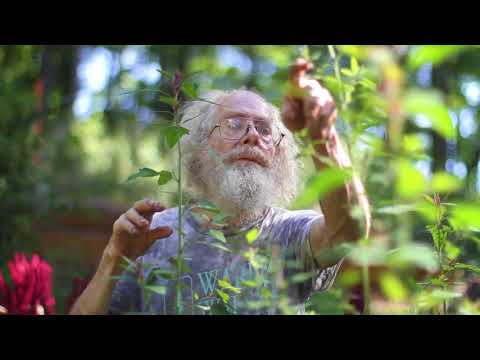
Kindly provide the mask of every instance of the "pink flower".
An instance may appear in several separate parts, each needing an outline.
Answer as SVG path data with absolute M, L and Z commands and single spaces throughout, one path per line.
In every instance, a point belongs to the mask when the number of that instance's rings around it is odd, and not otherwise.
M 7 310 L 8 314 L 39 315 L 48 314 L 54 314 L 55 310 L 55 299 L 52 293 L 52 267 L 35 253 L 29 262 L 23 253 L 16 253 L 13 259 L 7 263 L 12 283 L 12 287 L 10 290 L 0 273 L 0 304 Z

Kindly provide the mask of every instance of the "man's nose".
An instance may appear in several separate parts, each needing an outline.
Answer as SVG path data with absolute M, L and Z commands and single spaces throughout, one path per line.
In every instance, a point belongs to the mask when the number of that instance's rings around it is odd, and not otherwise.
M 260 137 L 255 127 L 250 125 L 247 129 L 245 134 L 241 140 L 242 145 L 252 145 L 252 146 L 256 145 L 260 145 Z

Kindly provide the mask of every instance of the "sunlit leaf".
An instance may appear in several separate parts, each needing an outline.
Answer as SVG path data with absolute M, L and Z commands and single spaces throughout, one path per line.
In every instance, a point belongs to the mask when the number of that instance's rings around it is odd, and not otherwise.
M 444 249 L 448 259 L 453 260 L 457 258 L 461 253 L 461 249 L 453 244 L 449 241 L 447 241 L 446 240 Z
M 342 68 L 341 71 L 342 74 L 348 77 L 353 77 L 354 75 L 354 74 L 350 69 Z
M 417 154 L 425 149 L 425 144 L 421 137 L 416 134 L 407 134 L 403 136 L 402 143 L 402 147 L 405 152 L 411 154 Z
M 166 139 L 167 145 L 171 148 L 173 148 L 177 143 L 180 139 L 181 137 L 189 133 L 189 130 L 183 127 L 175 126 L 170 126 L 172 127 L 168 127 L 164 130 L 164 134 Z
M 362 278 L 361 277 L 360 271 L 356 270 L 351 270 L 347 269 L 349 270 L 343 270 L 338 276 L 338 283 L 346 287 L 351 287 L 361 283 Z
M 439 172 L 434 174 L 431 181 L 430 190 L 434 192 L 441 193 L 451 192 L 459 190 L 463 186 L 462 181 L 458 178 L 452 175 L 445 172 Z
M 219 289 L 215 289 L 217 293 L 220 297 L 224 303 L 228 303 L 228 302 L 230 298 L 230 296 L 226 293 L 223 291 Z
M 396 169 L 397 174 L 396 185 L 396 191 L 399 196 L 404 197 L 412 197 L 421 193 L 425 191 L 426 187 L 426 182 L 423 174 L 406 160 L 401 160 L 397 162 Z
M 221 280 L 220 278 L 217 282 L 220 287 L 224 289 L 229 290 L 237 294 L 240 294 L 242 289 L 235 287 L 226 280 L 225 279 Z
M 133 175 L 132 175 L 127 179 L 127 183 L 128 182 L 137 178 L 144 177 L 142 178 L 149 177 L 153 177 L 159 175 L 160 173 L 152 169 L 148 168 L 141 168 L 143 169 L 139 169 L 137 173 Z
M 413 49 L 409 54 L 407 62 L 409 67 L 415 69 L 427 63 L 431 63 L 433 65 L 438 65 L 452 57 L 457 55 L 468 47 L 464 45 L 424 45 L 413 48 Z
M 351 71 L 354 76 L 357 75 L 360 69 L 359 66 L 357 59 L 355 57 L 351 57 Z
M 248 244 L 251 245 L 257 238 L 259 234 L 259 230 L 256 228 L 252 228 L 246 235 L 246 239 Z
M 172 173 L 164 170 L 160 172 L 159 175 L 157 182 L 158 185 L 163 185 L 169 182 L 172 178 Z
M 295 209 L 305 208 L 322 199 L 325 195 L 341 186 L 351 179 L 352 175 L 351 171 L 345 169 L 333 168 L 329 168 L 321 171 L 308 182 L 305 189 L 302 193 L 296 200 L 293 206 Z
M 383 292 L 390 300 L 397 301 L 402 301 L 406 299 L 408 295 L 408 292 L 406 288 L 403 284 L 399 277 L 393 273 L 389 272 L 381 274 L 380 279 L 380 285 Z
M 424 115 L 431 121 L 432 127 L 438 134 L 448 139 L 454 138 L 456 134 L 454 127 L 447 108 L 443 102 L 439 93 L 432 90 L 412 89 L 406 94 L 404 100 L 404 105 L 405 109 L 409 115 L 414 116 L 420 114 Z
M 452 215 L 450 221 L 455 228 L 462 229 L 480 229 L 480 205 L 471 203 L 463 203 L 456 206 L 452 208 Z

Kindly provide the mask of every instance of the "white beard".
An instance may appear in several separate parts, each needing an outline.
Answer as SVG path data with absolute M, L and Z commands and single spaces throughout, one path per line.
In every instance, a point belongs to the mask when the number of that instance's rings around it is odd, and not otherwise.
M 216 174 L 211 174 L 209 181 L 209 189 L 210 194 L 216 201 L 219 207 L 228 212 L 234 213 L 245 212 L 256 212 L 273 205 L 278 199 L 275 189 L 279 189 L 275 185 L 275 179 L 272 173 L 271 169 L 263 168 L 256 164 L 243 164 L 239 166 L 233 165 L 222 168 L 216 167 Z
M 273 159 L 265 159 L 254 149 L 247 149 L 242 149 L 236 149 L 222 156 L 218 156 L 209 149 L 192 154 L 186 162 L 188 171 L 188 184 L 194 196 L 200 199 L 207 199 L 215 204 L 222 212 L 235 218 L 240 222 L 248 222 L 248 219 L 256 219 L 267 207 L 287 205 L 295 195 L 297 182 L 297 164 L 294 156 L 279 156 Z M 230 164 L 230 161 L 223 162 L 237 154 L 242 150 L 242 154 L 246 152 L 255 153 L 257 157 L 262 158 L 267 166 L 247 162 Z

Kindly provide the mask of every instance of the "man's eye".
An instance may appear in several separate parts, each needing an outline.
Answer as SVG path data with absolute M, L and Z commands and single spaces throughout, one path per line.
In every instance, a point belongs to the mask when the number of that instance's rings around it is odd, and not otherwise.
M 232 129 L 240 129 L 241 127 L 241 122 L 237 119 L 229 119 L 227 122 L 227 126 Z
M 267 127 L 259 127 L 258 129 L 259 133 L 263 136 L 267 136 L 271 135 L 271 129 Z

